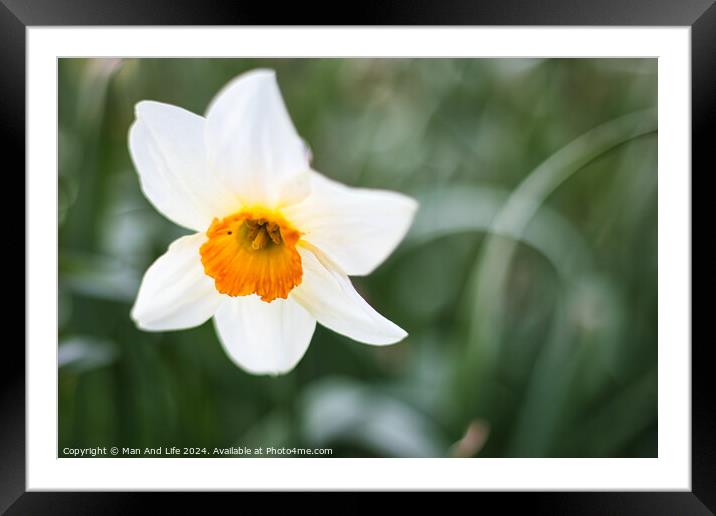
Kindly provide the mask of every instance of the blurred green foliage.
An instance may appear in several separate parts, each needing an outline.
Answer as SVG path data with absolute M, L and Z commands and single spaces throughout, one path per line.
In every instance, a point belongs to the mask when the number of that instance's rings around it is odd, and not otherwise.
M 59 446 L 195 447 L 262 446 L 333 447 L 334 456 L 652 457 L 657 455 L 657 140 L 656 136 L 657 62 L 653 59 L 270 59 L 149 59 L 109 60 L 60 59 L 59 69 Z M 250 376 L 239 369 L 225 355 L 210 323 L 185 332 L 145 333 L 135 327 L 128 314 L 144 270 L 184 231 L 163 218 L 143 197 L 126 148 L 135 103 L 146 98 L 174 104 L 201 114 L 217 91 L 235 75 L 258 66 L 274 68 L 294 123 L 313 150 L 315 169 L 349 185 L 395 189 L 415 196 L 422 203 L 414 227 L 394 255 L 370 277 L 353 278 L 357 288 L 376 309 L 410 332 L 405 342 L 385 348 L 367 347 L 318 326 L 308 353 L 292 373 L 278 378 Z

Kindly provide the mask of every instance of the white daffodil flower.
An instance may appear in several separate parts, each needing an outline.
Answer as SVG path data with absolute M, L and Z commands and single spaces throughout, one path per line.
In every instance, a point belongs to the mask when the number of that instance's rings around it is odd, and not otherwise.
M 213 315 L 216 331 L 228 355 L 240 367 L 253 374 L 281 374 L 292 370 L 307 350 L 317 322 L 334 331 L 366 344 L 385 345 L 401 341 L 407 332 L 375 311 L 355 290 L 348 276 L 369 274 L 388 257 L 408 231 L 418 204 L 406 195 L 387 191 L 346 187 L 311 170 L 308 151 L 288 115 L 273 70 L 253 70 L 234 79 L 211 101 L 205 118 L 174 106 L 152 101 L 138 102 L 135 121 L 129 131 L 129 148 L 144 194 L 159 212 L 177 224 L 195 233 L 179 238 L 146 270 L 131 314 L 138 327 L 150 331 L 179 330 L 201 325 Z

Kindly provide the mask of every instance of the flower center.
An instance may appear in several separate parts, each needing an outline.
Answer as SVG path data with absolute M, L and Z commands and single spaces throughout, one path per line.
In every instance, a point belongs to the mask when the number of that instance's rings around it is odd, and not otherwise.
M 301 234 L 288 223 L 280 213 L 258 208 L 244 210 L 221 219 L 214 219 L 207 232 L 208 240 L 200 247 L 201 260 L 206 274 L 214 278 L 217 291 L 230 296 L 243 296 L 257 293 L 263 301 L 270 302 L 277 298 L 287 298 L 288 293 L 302 281 L 302 265 L 300 256 L 295 247 Z

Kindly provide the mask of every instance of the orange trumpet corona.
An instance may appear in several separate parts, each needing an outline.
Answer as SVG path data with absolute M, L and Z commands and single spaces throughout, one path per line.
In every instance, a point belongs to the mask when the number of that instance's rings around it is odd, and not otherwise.
M 277 211 L 254 208 L 239 211 L 220 220 L 215 218 L 207 231 L 208 240 L 199 249 L 205 273 L 214 279 L 216 288 L 219 292 L 232 296 L 244 296 L 256 293 L 263 301 L 270 302 L 277 298 L 285 299 L 293 288 L 301 283 L 303 273 L 301 259 L 295 247 L 302 235 Z

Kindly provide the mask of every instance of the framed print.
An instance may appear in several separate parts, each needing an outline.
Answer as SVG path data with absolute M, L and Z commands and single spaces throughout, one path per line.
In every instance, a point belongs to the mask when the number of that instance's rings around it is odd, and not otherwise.
M 2 104 L 7 143 L 26 173 L 26 344 L 3 381 L 2 506 L 10 514 L 41 513 L 81 504 L 89 513 L 128 509 L 128 495 L 65 491 L 528 491 L 532 506 L 548 514 L 557 502 L 579 514 L 596 503 L 613 511 L 701 514 L 714 509 L 713 415 L 703 342 L 692 338 L 692 168 L 712 167 L 706 130 L 714 113 L 715 6 L 692 1 L 677 12 L 666 5 L 596 10 L 586 5 L 567 16 L 564 4 L 529 13 L 514 6 L 477 12 L 468 5 L 372 13 L 362 26 L 245 26 L 255 14 L 234 6 L 210 12 L 187 2 L 152 10 L 89 7 L 86 11 L 7 2 L 2 11 L 7 92 Z

